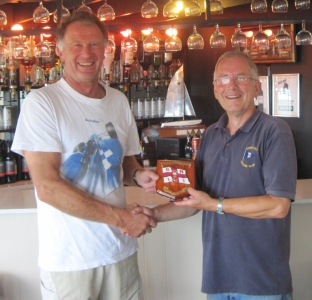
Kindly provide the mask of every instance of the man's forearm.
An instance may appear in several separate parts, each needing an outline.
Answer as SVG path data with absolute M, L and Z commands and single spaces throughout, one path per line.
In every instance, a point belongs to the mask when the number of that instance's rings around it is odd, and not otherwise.
M 60 178 L 59 180 L 50 180 L 48 181 L 42 180 L 34 182 L 39 199 L 44 202 L 69 215 L 86 220 L 112 225 L 118 228 L 123 232 L 133 237 L 137 237 L 146 232 L 149 232 L 151 227 L 156 227 L 157 223 L 150 217 L 142 214 L 140 215 L 133 215 L 131 211 L 135 207 L 118 208 L 105 203 L 96 199 L 87 193 L 81 190 Z
M 154 217 L 157 221 L 158 222 L 162 222 L 180 219 L 189 217 L 197 213 L 199 211 L 193 208 L 183 207 L 179 207 L 177 206 L 173 203 L 167 203 L 169 204 L 160 205 L 153 208 L 153 213 Z
M 122 165 L 124 174 L 123 181 L 123 183 L 127 185 L 137 185 L 135 181 L 133 180 L 134 172 L 138 169 L 143 169 L 143 168 L 138 162 L 134 156 L 126 156 L 125 155 L 124 160 Z

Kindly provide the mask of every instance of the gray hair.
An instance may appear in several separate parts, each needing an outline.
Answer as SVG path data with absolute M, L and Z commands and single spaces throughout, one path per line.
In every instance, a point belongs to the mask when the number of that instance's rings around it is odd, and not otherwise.
M 86 24 L 86 25 L 90 24 L 94 24 L 98 26 L 101 31 L 103 35 L 104 45 L 106 45 L 108 40 L 108 31 L 105 25 L 101 22 L 97 16 L 92 13 L 91 13 L 84 11 L 74 11 L 69 17 L 64 19 L 60 25 L 57 31 L 57 35 L 56 42 L 57 46 L 62 50 L 64 45 L 63 41 L 67 29 L 69 25 L 75 22 L 80 23 Z
M 250 67 L 252 75 L 253 78 L 258 80 L 259 78 L 258 69 L 256 65 L 253 61 L 248 55 L 243 52 L 239 51 L 228 51 L 226 52 L 220 56 L 215 66 L 214 74 L 214 78 L 215 80 L 215 76 L 218 65 L 223 59 L 235 57 L 240 57 L 246 60 L 248 63 Z

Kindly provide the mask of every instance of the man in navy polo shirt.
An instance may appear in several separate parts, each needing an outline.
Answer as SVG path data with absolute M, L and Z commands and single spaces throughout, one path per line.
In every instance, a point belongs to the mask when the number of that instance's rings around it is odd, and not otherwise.
M 213 83 L 215 96 L 225 111 L 218 122 L 207 128 L 199 147 L 196 158 L 197 190 L 189 189 L 190 196 L 182 201 L 156 207 L 152 210 L 145 208 L 136 209 L 136 213 L 142 211 L 154 217 L 160 222 L 189 216 L 203 209 L 202 233 L 203 241 L 203 269 L 202 292 L 207 294 L 207 300 L 291 300 L 292 286 L 289 263 L 290 249 L 290 205 L 295 196 L 297 168 L 295 146 L 290 128 L 283 120 L 267 115 L 256 108 L 254 101 L 260 90 L 257 67 L 250 58 L 241 52 L 231 51 L 222 55 L 216 64 Z

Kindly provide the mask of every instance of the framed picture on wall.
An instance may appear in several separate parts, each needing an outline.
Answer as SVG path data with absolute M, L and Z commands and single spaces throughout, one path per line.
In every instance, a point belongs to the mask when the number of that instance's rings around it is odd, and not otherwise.
M 247 47 L 239 49 L 249 55 L 256 64 L 286 63 L 292 63 L 296 62 L 296 50 L 295 43 L 294 24 L 283 24 L 283 28 L 281 28 L 281 25 L 269 24 L 271 25 L 251 26 L 242 27 L 242 31 L 247 37 Z M 283 41 L 278 41 L 278 37 L 281 32 L 283 32 Z M 265 45 L 265 40 L 267 40 L 267 44 Z M 288 39 L 284 38 L 288 35 Z
M 272 74 L 272 108 L 273 106 L 272 112 L 273 116 L 286 117 L 300 117 L 300 89 L 299 74 Z
M 260 110 L 267 114 L 270 114 L 269 94 L 269 80 L 268 76 L 259 76 L 259 80 L 261 84 L 259 95 L 255 100 L 255 103 L 259 110 Z

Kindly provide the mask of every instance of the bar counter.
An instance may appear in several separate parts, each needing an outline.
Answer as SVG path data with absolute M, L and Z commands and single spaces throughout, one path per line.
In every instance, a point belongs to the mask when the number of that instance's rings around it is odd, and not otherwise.
M 0 185 L 0 214 L 7 213 L 14 213 L 19 212 L 21 213 L 36 212 L 36 203 L 34 195 L 34 188 L 31 181 L 20 181 L 13 184 Z M 128 204 L 135 202 L 142 205 L 152 206 L 167 203 L 168 199 L 157 194 L 146 193 L 144 190 L 138 187 L 128 186 L 126 187 L 127 199 Z M 308 203 L 312 203 L 312 179 L 304 179 L 300 180 L 297 180 L 297 187 L 296 196 L 294 204 Z
M 145 299 L 151 300 L 168 299 L 182 299 L 203 300 L 207 298 L 200 291 L 202 269 L 202 251 L 201 230 L 202 214 L 201 212 L 189 218 L 170 222 L 159 223 L 151 234 L 144 235 L 138 239 L 139 246 L 138 253 L 139 268 L 142 276 Z M 32 181 L 22 181 L 14 184 L 0 186 L 0 279 L 1 299 L 28 300 L 41 300 L 39 270 L 37 261 L 38 257 L 37 212 Z M 297 180 L 297 188 L 296 201 L 292 204 L 291 249 L 290 264 L 293 278 L 294 300 L 310 300 L 312 292 L 312 241 L 311 237 L 312 219 L 312 179 Z M 136 202 L 141 205 L 152 206 L 169 202 L 167 198 L 154 194 L 146 194 L 143 188 L 133 187 L 126 187 L 128 203 Z

